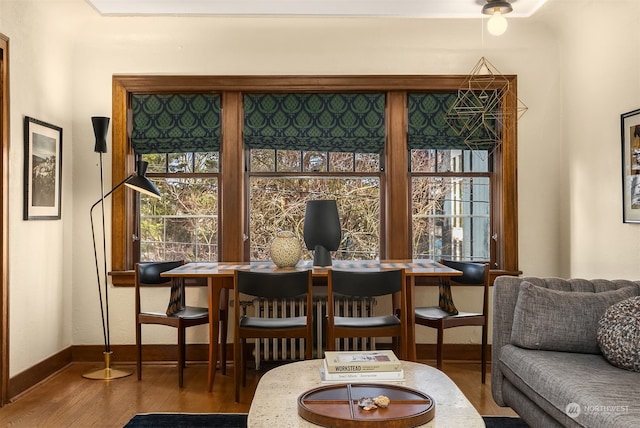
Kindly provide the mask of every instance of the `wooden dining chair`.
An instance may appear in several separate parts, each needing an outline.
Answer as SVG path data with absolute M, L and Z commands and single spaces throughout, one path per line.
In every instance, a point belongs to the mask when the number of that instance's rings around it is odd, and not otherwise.
M 442 284 L 439 302 L 439 306 L 421 307 L 414 308 L 415 324 L 437 329 L 436 367 L 442 369 L 443 351 L 443 338 L 445 329 L 464 326 L 482 326 L 481 363 L 481 382 L 485 384 L 486 374 L 486 359 L 487 337 L 489 282 L 489 273 L 490 269 L 488 263 L 476 263 L 446 260 L 441 260 L 440 263 L 462 272 L 462 276 L 451 277 L 446 284 Z M 453 303 L 450 286 L 473 286 L 482 287 L 482 312 L 459 312 Z M 443 296 L 443 286 L 446 290 L 446 296 Z
M 250 338 L 260 339 L 297 338 L 304 339 L 305 359 L 312 359 L 313 326 L 312 313 L 312 270 L 284 270 L 278 271 L 256 270 L 235 270 L 234 299 L 234 347 L 235 393 L 235 402 L 239 402 L 240 384 L 246 386 L 246 361 L 245 354 L 246 340 Z M 304 302 L 303 309 L 298 305 L 289 306 L 287 313 L 273 313 L 271 317 L 251 316 L 247 313 L 247 306 L 241 303 L 256 300 L 296 300 Z M 257 339 L 255 352 L 260 352 L 259 342 Z
M 194 307 L 185 305 L 185 290 L 183 278 L 166 278 L 161 276 L 162 273 L 185 264 L 182 260 L 178 261 L 158 262 L 138 263 L 135 267 L 135 297 L 137 364 L 138 380 L 142 380 L 142 324 L 152 324 L 169 326 L 177 329 L 178 335 L 178 354 L 177 361 L 179 372 L 178 382 L 181 389 L 183 386 L 183 370 L 186 365 L 186 328 L 209 323 L 208 307 Z M 141 293 L 141 288 L 160 287 L 166 287 L 171 285 L 169 304 L 165 312 L 157 312 L 143 311 L 141 295 L 147 293 Z
M 329 274 L 327 284 L 328 291 L 326 345 L 326 350 L 336 350 L 336 339 L 345 338 L 368 338 L 391 337 L 395 352 L 401 358 L 406 358 L 403 351 L 406 344 L 406 313 L 402 313 L 406 308 L 405 285 L 405 269 L 381 270 L 338 270 L 332 269 Z M 401 297 L 399 303 L 383 314 L 368 316 L 353 314 L 336 315 L 336 305 L 342 299 L 377 299 L 384 296 L 390 296 L 392 301 L 398 303 L 397 296 Z

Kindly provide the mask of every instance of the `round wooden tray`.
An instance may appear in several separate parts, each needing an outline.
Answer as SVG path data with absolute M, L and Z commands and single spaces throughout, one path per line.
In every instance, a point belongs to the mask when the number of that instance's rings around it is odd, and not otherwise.
M 371 383 L 349 383 L 322 386 L 305 392 L 298 397 L 298 414 L 307 421 L 326 427 L 342 428 L 346 427 L 389 428 L 400 428 L 415 427 L 429 422 L 435 416 L 435 402 L 430 396 L 420 391 L 397 385 L 390 385 Z M 376 397 L 380 395 L 387 396 L 390 400 L 390 405 L 386 408 L 379 408 L 372 410 L 364 410 L 358 406 L 358 402 L 361 398 Z

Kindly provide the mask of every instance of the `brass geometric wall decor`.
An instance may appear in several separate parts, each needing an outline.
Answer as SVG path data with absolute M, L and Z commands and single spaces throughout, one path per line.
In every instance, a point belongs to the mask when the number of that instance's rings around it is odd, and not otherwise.
M 496 69 L 486 58 L 482 57 L 472 70 L 458 90 L 457 97 L 446 113 L 445 118 L 450 127 L 460 136 L 464 138 L 465 144 L 472 150 L 495 150 L 501 144 L 503 132 L 508 130 L 510 125 L 513 121 L 509 120 L 514 110 L 507 105 L 510 99 L 511 89 L 509 80 Z M 516 98 L 517 105 L 515 109 L 517 121 L 527 109 L 526 105 Z

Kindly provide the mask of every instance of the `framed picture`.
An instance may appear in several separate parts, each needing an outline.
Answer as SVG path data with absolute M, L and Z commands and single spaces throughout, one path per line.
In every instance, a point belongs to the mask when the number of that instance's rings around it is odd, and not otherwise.
M 623 202 L 623 222 L 628 223 L 640 223 L 640 109 L 638 109 L 621 115 L 622 166 Z
M 25 116 L 24 123 L 24 207 L 23 220 L 53 220 L 61 218 L 61 186 L 62 164 L 62 128 Z

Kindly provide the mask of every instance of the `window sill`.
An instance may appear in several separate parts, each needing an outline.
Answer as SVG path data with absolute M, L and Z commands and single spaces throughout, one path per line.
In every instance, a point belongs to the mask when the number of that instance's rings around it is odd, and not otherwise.
M 111 280 L 114 287 L 133 287 L 135 279 L 135 273 L 132 269 L 127 271 L 113 271 L 109 272 L 109 276 L 111 276 Z
M 113 271 L 109 272 L 109 276 L 111 276 L 111 280 L 114 287 L 135 287 L 135 274 L 134 270 L 128 270 L 126 271 Z M 185 286 L 207 286 L 206 278 L 185 278 Z

